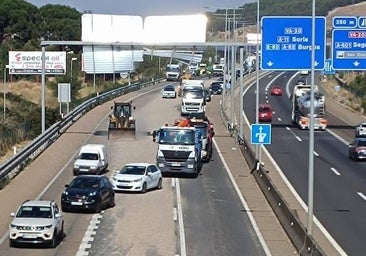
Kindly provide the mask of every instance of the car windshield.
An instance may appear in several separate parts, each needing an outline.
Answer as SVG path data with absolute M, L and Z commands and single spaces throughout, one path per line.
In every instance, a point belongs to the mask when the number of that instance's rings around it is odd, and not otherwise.
M 357 145 L 361 147 L 366 147 L 366 140 L 358 140 L 358 141 Z
M 218 89 L 216 88 L 221 88 L 221 84 L 217 83 L 213 84 L 211 84 L 211 88 L 213 88 Z
M 86 160 L 98 160 L 98 158 L 99 158 L 97 153 L 81 153 L 79 157 L 79 159 Z
M 16 217 L 25 218 L 52 218 L 52 215 L 51 208 L 47 206 L 22 206 L 17 213 Z
M 259 112 L 270 112 L 271 110 L 271 108 L 267 106 L 263 106 L 265 107 L 259 107 Z
M 124 167 L 120 171 L 119 173 L 121 174 L 138 175 L 144 175 L 145 173 L 145 168 L 144 166 L 140 166 L 134 165 L 133 166 L 129 165 Z
M 83 189 L 98 188 L 100 183 L 98 178 L 94 177 L 84 177 L 80 176 L 82 177 L 76 178 L 74 179 L 69 186 L 71 188 Z
M 164 91 L 174 91 L 175 90 L 174 87 L 168 86 L 170 87 L 166 87 L 165 86 Z

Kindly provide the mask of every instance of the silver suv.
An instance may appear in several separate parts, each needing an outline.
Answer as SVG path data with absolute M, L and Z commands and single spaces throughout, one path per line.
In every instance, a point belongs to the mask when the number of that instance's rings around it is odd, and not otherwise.
M 16 213 L 10 213 L 13 218 L 9 226 L 9 242 L 10 248 L 20 243 L 37 244 L 46 244 L 53 248 L 57 246 L 58 241 L 62 239 L 64 234 L 63 232 L 64 222 L 61 210 L 60 210 L 55 201 L 33 201 L 27 200 L 18 209 Z

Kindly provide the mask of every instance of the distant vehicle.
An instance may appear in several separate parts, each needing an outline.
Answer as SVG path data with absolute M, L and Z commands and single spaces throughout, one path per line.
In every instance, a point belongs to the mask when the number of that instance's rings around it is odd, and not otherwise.
M 214 64 L 212 70 L 212 76 L 223 76 L 224 72 L 224 65 L 222 64 Z
M 80 150 L 77 158 L 74 163 L 73 170 L 73 175 L 86 174 L 100 174 L 108 168 L 109 161 L 108 163 L 108 157 L 107 153 L 106 148 L 103 144 L 88 144 L 83 146 L 82 146 Z
M 142 193 L 146 193 L 146 191 L 153 188 L 160 189 L 162 188 L 162 174 L 159 168 L 155 164 L 143 163 L 131 163 L 126 165 L 120 170 L 115 173 L 112 177 L 111 182 L 115 191 L 137 191 Z
M 258 114 L 258 118 L 260 122 L 271 122 L 272 120 L 272 108 L 270 104 L 261 104 L 259 105 Z
M 212 94 L 216 95 L 220 95 L 222 94 L 223 86 L 223 82 L 217 81 L 213 82 L 212 82 L 209 88 Z
M 211 93 L 210 89 L 206 88 L 204 90 L 205 101 L 208 102 L 212 101 L 211 100 Z
M 167 81 L 178 81 L 180 78 L 182 72 L 182 68 L 181 65 L 177 64 L 167 64 L 166 69 L 166 77 Z
M 273 86 L 271 89 L 271 95 L 278 96 L 282 96 L 283 92 L 281 87 L 279 86 Z
M 357 128 L 356 126 L 355 137 L 366 137 L 366 122 L 361 123 Z
M 308 75 L 309 74 L 309 70 L 301 70 L 300 73 L 302 75 Z
M 168 85 L 164 87 L 162 91 L 162 98 L 176 98 L 176 94 L 175 87 L 172 85 Z
M 64 225 L 63 214 L 54 201 L 46 201 L 42 200 L 38 201 L 33 201 L 27 200 L 19 207 L 16 213 L 10 213 L 13 218 L 9 226 L 9 243 L 10 247 L 20 244 L 47 244 L 53 248 L 57 246 L 58 241 L 63 240 L 64 230 Z
M 366 160 L 366 138 L 355 138 L 355 140 L 350 144 L 349 145 L 349 158 L 350 158 L 356 161 L 361 160 Z
M 306 81 L 302 79 L 298 79 L 300 80 L 297 80 L 296 85 L 306 85 Z
M 66 212 L 74 210 L 90 210 L 97 213 L 101 212 L 104 208 L 113 207 L 115 204 L 115 194 L 112 185 L 107 177 L 103 175 L 83 175 L 75 177 L 70 184 L 65 185 L 66 188 L 63 192 L 61 198 L 61 206 L 63 211 Z

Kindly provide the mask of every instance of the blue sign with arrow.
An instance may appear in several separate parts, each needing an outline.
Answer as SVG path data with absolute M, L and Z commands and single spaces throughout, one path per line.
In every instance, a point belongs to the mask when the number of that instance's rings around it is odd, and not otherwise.
M 336 70 L 366 70 L 366 29 L 359 29 L 355 28 L 353 29 L 333 29 L 332 44 L 332 50 L 333 68 Z
M 264 70 L 310 70 L 312 67 L 311 59 L 312 39 L 312 16 L 303 16 L 299 17 L 295 16 L 269 16 L 267 17 L 262 17 L 261 23 L 262 27 L 261 58 L 261 68 Z M 313 64 L 315 70 L 320 70 L 324 69 L 326 46 L 326 21 L 325 17 L 315 17 L 315 43 L 314 47 L 315 51 L 315 60 Z
M 251 144 L 271 144 L 271 125 L 269 124 L 252 124 L 251 127 Z

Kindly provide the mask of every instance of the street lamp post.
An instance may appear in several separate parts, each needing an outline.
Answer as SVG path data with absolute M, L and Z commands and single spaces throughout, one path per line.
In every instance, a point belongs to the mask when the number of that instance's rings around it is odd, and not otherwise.
M 4 96 L 3 101 L 3 112 L 4 116 L 3 117 L 5 122 L 6 116 L 6 101 L 7 85 L 7 76 L 6 71 L 9 67 L 9 65 L 5 65 L 4 70 L 4 85 L 3 98 Z
M 71 60 L 71 62 L 70 66 L 71 66 L 70 74 L 71 80 L 70 78 L 71 81 L 71 85 L 73 81 L 72 82 L 73 78 L 72 80 L 73 76 L 73 61 L 76 61 L 78 59 L 75 57 L 74 56 Z

